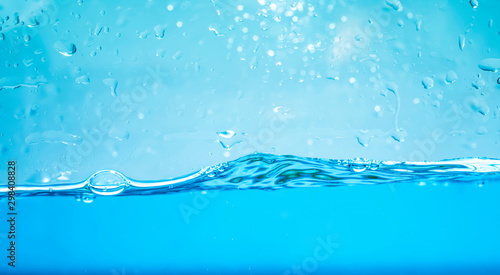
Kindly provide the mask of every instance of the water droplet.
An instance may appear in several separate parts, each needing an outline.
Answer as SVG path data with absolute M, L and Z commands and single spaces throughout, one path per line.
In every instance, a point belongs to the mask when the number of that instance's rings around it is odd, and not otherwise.
M 486 58 L 488 59 L 483 59 L 478 65 L 478 66 L 481 70 L 493 72 L 498 72 L 496 71 L 500 70 L 500 58 Z
M 158 39 L 162 39 L 164 37 L 165 33 L 166 26 L 164 25 L 157 25 L 154 27 L 155 35 Z
M 182 58 L 183 56 L 183 52 L 179 51 L 177 51 L 172 57 L 173 59 L 178 60 Z
M 422 85 L 423 85 L 425 89 L 429 89 L 433 87 L 434 83 L 434 80 L 432 78 L 428 77 L 424 77 L 422 81 Z
M 96 25 L 94 29 L 94 35 L 98 36 L 101 32 L 103 28 L 103 25 L 99 23 L 97 24 Z
M 213 32 L 216 36 L 223 36 L 226 34 L 219 32 L 221 31 L 217 30 L 221 28 L 218 26 L 213 25 L 209 26 L 209 31 Z
M 421 28 L 422 23 L 422 19 L 421 15 L 417 15 L 416 20 L 416 29 L 418 32 Z
M 500 76 L 497 80 L 497 84 L 500 84 Z
M 129 138 L 130 134 L 128 131 L 119 129 L 117 128 L 113 128 L 109 131 L 108 135 L 111 137 L 121 141 L 126 140 Z
M 370 142 L 372 137 L 369 132 L 369 130 L 360 130 L 357 136 L 356 136 L 358 143 L 364 147 L 366 147 L 368 146 Z
M 472 84 L 473 87 L 479 90 L 480 89 L 485 85 L 485 82 L 482 80 L 476 80 L 478 81 L 474 81 Z
M 470 0 L 470 2 L 469 2 L 472 8 L 474 8 L 474 9 L 478 7 L 479 3 L 478 4 L 478 0 Z
M 226 130 L 228 131 L 217 132 L 218 135 L 224 138 L 231 138 L 236 134 L 235 132 L 231 130 Z
M 452 70 L 448 71 L 448 72 L 446 76 L 446 82 L 449 83 L 454 83 L 457 79 L 458 81 L 458 77 L 456 73 Z
M 59 40 L 53 44 L 53 47 L 61 54 L 65 56 L 72 56 L 76 51 L 77 50 L 75 45 L 74 44 L 67 41 L 61 40 Z
M 481 135 L 486 135 L 484 134 L 488 133 L 488 131 L 486 127 L 485 126 L 481 126 L 476 130 L 476 134 Z
M 463 35 L 459 35 L 458 43 L 459 45 L 460 50 L 464 51 L 463 50 L 465 46 L 465 36 Z
M 487 104 L 483 101 L 476 98 L 472 98 L 472 99 L 467 100 L 467 104 L 471 110 L 479 113 L 483 115 L 485 115 L 489 113 L 489 108 Z
M 43 143 L 61 143 L 71 145 L 78 145 L 82 143 L 82 138 L 78 136 L 61 131 L 48 130 L 48 131 L 32 133 L 28 135 L 25 139 L 26 145 L 33 145 Z
M 156 51 L 156 55 L 157 57 L 161 57 L 161 58 L 165 57 L 166 54 L 166 50 L 164 49 L 157 49 Z
M 399 142 L 404 142 L 404 141 L 408 134 L 407 133 L 404 129 L 400 128 L 398 129 L 396 129 L 391 132 L 391 137 L 395 140 Z
M 85 84 L 85 85 L 90 83 L 90 79 L 87 75 L 84 75 L 77 77 L 75 80 L 76 83 L 81 84 Z
M 103 80 L 103 83 L 111 89 L 111 93 L 113 96 L 117 96 L 116 88 L 117 88 L 118 83 L 116 79 L 112 78 L 107 78 Z
M 391 91 L 392 93 L 396 93 L 398 90 L 398 85 L 396 83 L 392 82 L 385 82 L 387 90 Z
M 226 144 L 219 140 L 217 140 L 221 145 L 224 149 L 229 150 L 231 150 L 233 147 L 242 142 L 243 141 L 238 141 L 230 145 L 226 145 Z
M 116 195 L 124 191 L 128 185 L 128 181 L 124 175 L 116 171 L 110 170 L 103 170 L 105 171 L 100 171 L 91 176 L 88 181 L 88 186 L 91 191 L 95 194 L 102 195 Z
M 146 39 L 149 34 L 149 31 L 147 30 L 144 31 L 139 34 L 140 39 L 141 38 L 142 39 Z
M 403 9 L 403 7 L 400 1 L 398 0 L 386 0 L 386 2 L 385 3 L 390 7 L 397 11 L 402 11 Z

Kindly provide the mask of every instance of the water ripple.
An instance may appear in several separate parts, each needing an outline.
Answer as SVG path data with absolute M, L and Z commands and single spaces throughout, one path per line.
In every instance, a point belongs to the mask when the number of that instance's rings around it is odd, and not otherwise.
M 439 184 L 454 183 L 468 183 L 500 180 L 500 160 L 483 158 L 467 158 L 447 160 L 432 162 L 401 162 L 361 159 L 339 160 L 300 157 L 288 155 L 279 156 L 270 154 L 258 153 L 242 157 L 236 160 L 204 168 L 194 173 L 179 177 L 166 180 L 135 180 L 127 177 L 118 171 L 110 170 L 104 170 L 96 172 L 87 179 L 77 183 L 50 185 L 22 185 L 16 186 L 16 196 L 74 196 L 78 198 L 101 196 L 134 195 L 142 195 L 161 194 L 215 189 L 228 190 L 257 189 L 262 190 L 273 190 L 285 188 L 312 187 L 329 187 L 355 185 L 366 185 L 396 183 L 435 183 Z M 0 189 L 0 197 L 6 197 L 9 190 L 5 184 Z

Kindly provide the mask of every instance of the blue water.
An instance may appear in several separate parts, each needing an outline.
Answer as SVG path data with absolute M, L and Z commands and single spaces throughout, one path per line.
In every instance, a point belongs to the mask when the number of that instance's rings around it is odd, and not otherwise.
M 0 274 L 500 274 L 500 123 L 500 2 L 495 0 L 425 1 L 391 0 L 244 0 L 156 1 L 36 0 L 20 1 L 7 0 L 0 3 Z M 8 221 L 15 217 L 15 229 Z

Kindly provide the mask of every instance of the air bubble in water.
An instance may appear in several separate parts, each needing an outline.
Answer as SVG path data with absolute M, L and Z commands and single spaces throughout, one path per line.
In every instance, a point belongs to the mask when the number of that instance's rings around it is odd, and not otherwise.
M 103 83 L 111 89 L 111 93 L 113 96 L 117 96 L 116 88 L 117 88 L 118 83 L 116 79 L 112 78 L 107 78 L 103 80 Z
M 96 173 L 89 178 L 88 183 L 88 187 L 94 194 L 103 195 L 116 195 L 120 193 L 125 190 L 128 185 L 128 181 L 124 175 L 116 171 L 110 170 L 105 170 Z
M 472 7 L 473 8 L 477 8 L 479 4 L 477 0 L 470 0 L 470 2 L 469 2 Z
M 446 76 L 446 82 L 449 83 L 454 83 L 457 79 L 458 81 L 458 77 L 456 73 L 452 70 L 448 71 L 448 72 Z
M 59 40 L 53 44 L 53 46 L 57 52 L 58 51 L 61 54 L 65 56 L 72 56 L 76 51 L 77 50 L 75 45 L 74 44 L 67 41 L 61 40 Z
M 498 72 L 496 71 L 500 70 L 500 58 L 486 58 L 488 59 L 483 59 L 478 65 L 478 66 L 481 70 L 485 71 Z
M 434 80 L 432 78 L 428 77 L 424 77 L 422 81 L 422 85 L 423 85 L 425 89 L 429 89 L 433 87 L 434 85 Z

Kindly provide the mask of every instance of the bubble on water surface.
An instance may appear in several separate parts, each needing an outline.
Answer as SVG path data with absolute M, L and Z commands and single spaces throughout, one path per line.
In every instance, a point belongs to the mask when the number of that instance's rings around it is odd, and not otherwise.
M 128 185 L 128 181 L 124 175 L 116 171 L 110 170 L 103 170 L 105 171 L 100 171 L 90 177 L 88 181 L 88 187 L 94 194 L 103 195 L 116 195 L 120 193 L 125 190 Z

